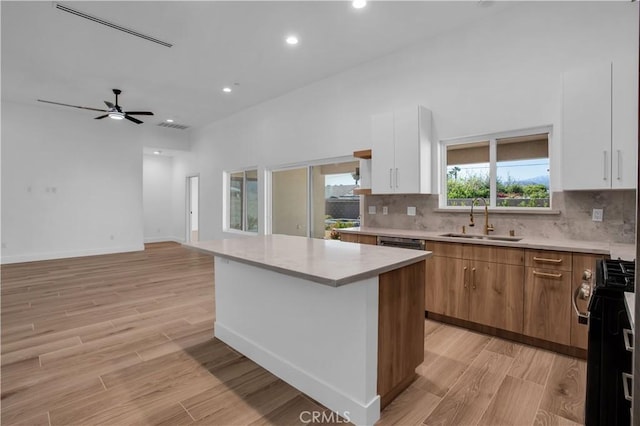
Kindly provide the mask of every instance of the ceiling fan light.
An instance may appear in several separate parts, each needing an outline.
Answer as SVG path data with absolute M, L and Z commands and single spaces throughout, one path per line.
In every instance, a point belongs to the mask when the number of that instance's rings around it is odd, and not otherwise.
M 117 120 L 121 120 L 124 119 L 124 113 L 116 111 L 108 112 L 109 118 Z

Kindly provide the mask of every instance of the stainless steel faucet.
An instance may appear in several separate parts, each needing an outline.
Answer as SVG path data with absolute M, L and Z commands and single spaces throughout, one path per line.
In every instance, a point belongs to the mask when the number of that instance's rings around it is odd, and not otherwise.
M 488 235 L 490 231 L 494 231 L 494 226 L 489 224 L 489 218 L 488 205 L 485 199 L 481 197 L 477 197 L 472 200 L 471 206 L 470 219 L 469 227 L 473 227 L 475 226 L 473 213 L 473 209 L 475 204 L 477 200 L 482 200 L 485 208 L 484 213 L 484 235 Z

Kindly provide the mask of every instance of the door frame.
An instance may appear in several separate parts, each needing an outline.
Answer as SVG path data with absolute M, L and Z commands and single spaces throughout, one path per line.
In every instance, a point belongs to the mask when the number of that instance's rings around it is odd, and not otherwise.
M 198 202 L 197 209 L 197 224 L 198 232 L 200 232 L 200 204 L 201 206 L 200 197 L 200 174 L 198 173 L 186 175 L 185 186 L 185 239 L 184 239 L 187 243 L 191 242 L 192 215 L 191 204 L 192 200 L 191 181 L 192 178 L 198 178 L 197 183 Z

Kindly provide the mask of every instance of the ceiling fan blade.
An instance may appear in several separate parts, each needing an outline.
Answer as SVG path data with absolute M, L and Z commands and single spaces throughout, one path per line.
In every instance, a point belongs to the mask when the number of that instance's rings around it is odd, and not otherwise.
M 94 118 L 96 119 L 101 119 L 105 118 L 109 116 L 109 114 L 104 114 L 106 115 L 102 115 L 100 116 Z
M 143 123 L 142 121 L 137 119 L 133 117 L 131 117 L 127 114 L 125 114 L 125 118 L 137 124 L 139 124 Z
M 116 106 L 112 103 L 108 101 L 104 101 L 104 102 L 107 106 L 110 109 L 114 109 L 115 107 Z
M 127 111 L 126 114 L 131 115 L 154 115 L 153 112 L 147 111 Z
M 102 112 L 107 112 L 107 110 L 93 108 L 80 106 L 73 105 L 56 102 L 38 99 L 37 101 L 45 103 L 47 103 L 64 106 L 76 108 Z

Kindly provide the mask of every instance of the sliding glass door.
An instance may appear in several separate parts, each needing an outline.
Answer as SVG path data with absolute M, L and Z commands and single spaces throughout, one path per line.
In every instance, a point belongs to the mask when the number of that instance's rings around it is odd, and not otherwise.
M 271 187 L 272 233 L 302 236 L 309 236 L 315 238 L 330 238 L 331 229 L 359 225 L 360 209 L 360 197 L 352 194 L 359 179 L 357 173 L 358 161 L 338 161 L 311 165 L 272 172 Z
M 299 236 L 307 236 L 309 227 L 308 220 L 308 205 L 307 201 L 309 197 L 308 172 L 308 167 L 273 171 L 271 180 L 272 208 L 272 233 Z

